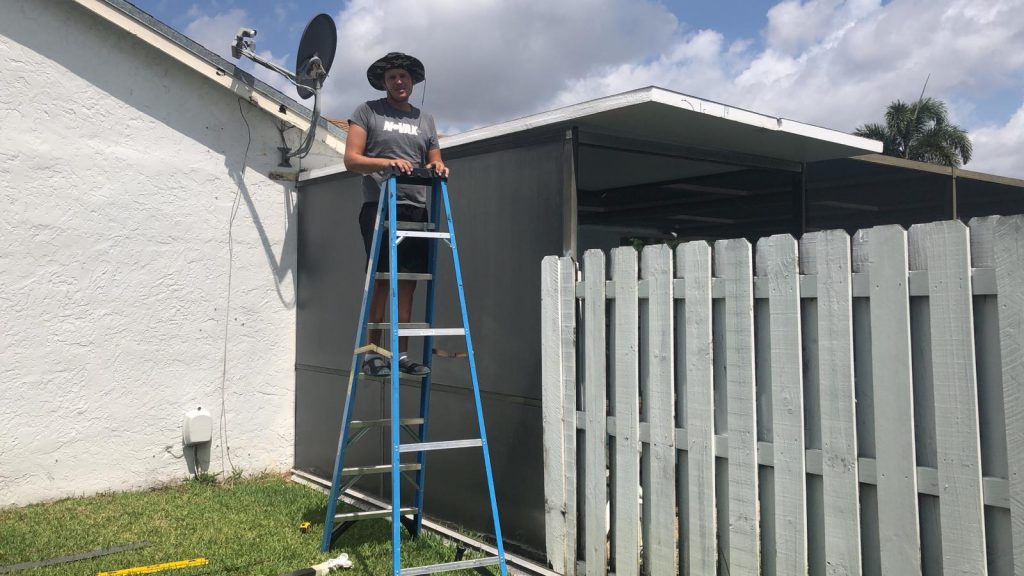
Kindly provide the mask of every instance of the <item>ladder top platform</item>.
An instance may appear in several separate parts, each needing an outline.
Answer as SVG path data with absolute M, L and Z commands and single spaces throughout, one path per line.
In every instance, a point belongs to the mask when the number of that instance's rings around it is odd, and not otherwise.
M 385 172 L 385 176 L 394 176 L 398 184 L 407 184 L 414 185 L 431 186 L 435 180 L 446 180 L 446 178 L 437 176 L 433 170 L 424 168 L 414 168 L 411 174 L 405 174 L 397 171 Z

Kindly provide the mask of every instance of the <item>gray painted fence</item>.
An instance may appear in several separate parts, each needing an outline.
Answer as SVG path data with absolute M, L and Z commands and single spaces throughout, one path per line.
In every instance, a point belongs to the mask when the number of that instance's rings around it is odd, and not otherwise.
M 612 250 L 609 266 L 602 251 L 586 251 L 580 275 L 570 258 L 547 257 L 543 262 L 543 404 L 547 557 L 561 574 L 671 575 L 1024 574 L 1024 216 L 917 224 L 907 231 L 897 226 L 875 227 L 850 236 L 842 231 L 812 232 L 798 242 L 789 236 L 683 244 Z

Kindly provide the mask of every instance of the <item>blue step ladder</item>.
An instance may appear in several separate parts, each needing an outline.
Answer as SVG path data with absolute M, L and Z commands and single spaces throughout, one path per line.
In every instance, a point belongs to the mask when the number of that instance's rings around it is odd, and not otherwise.
M 344 412 L 321 546 L 322 552 L 328 552 L 334 540 L 356 520 L 391 517 L 393 576 L 414 576 L 470 569 L 487 575 L 482 566 L 499 566 L 501 576 L 507 576 L 506 560 L 501 532 L 464 290 L 446 179 L 437 177 L 430 170 L 418 169 L 409 175 L 393 174 L 383 183 L 375 221 L 375 230 L 367 270 L 355 347 L 344 405 Z M 405 527 L 414 538 L 422 529 L 426 458 L 428 450 L 479 448 L 482 452 L 498 555 L 462 561 L 460 553 L 454 562 L 407 568 L 401 566 L 401 527 Z M 427 442 L 431 374 L 422 377 L 400 374 L 398 356 L 368 343 L 368 329 L 385 329 L 390 331 L 390 351 L 399 351 L 399 336 L 423 337 L 423 362 L 428 368 L 432 365 L 434 337 L 464 336 L 480 437 L 476 438 Z M 358 381 L 373 378 L 362 373 L 363 354 L 374 350 L 390 359 L 390 390 L 391 418 L 387 420 L 352 420 Z M 438 239 L 450 245 L 461 310 L 462 328 L 433 328 Z M 380 510 L 336 513 L 339 496 L 365 474 L 389 474 L 391 478 L 391 506 Z M 344 468 L 346 449 L 372 428 L 390 426 L 390 464 Z M 431 223 L 396 221 L 397 184 L 431 186 Z M 398 323 L 398 280 L 426 281 L 427 287 L 425 323 Z M 397 248 L 404 238 L 425 238 L 431 240 L 428 255 L 428 274 L 397 273 Z M 389 279 L 390 321 L 382 324 L 368 323 L 375 280 Z M 400 378 L 420 381 L 420 412 L 417 418 L 402 418 L 400 414 Z M 404 472 L 416 472 L 414 483 L 415 494 L 413 507 L 401 507 L 401 480 Z M 381 248 L 386 238 L 389 255 L 389 273 L 376 273 Z M 443 202 L 448 232 L 438 232 L 440 215 L 439 200 Z M 402 462 L 401 455 L 408 453 L 418 454 L 415 462 Z M 401 443 L 403 429 L 416 441 Z

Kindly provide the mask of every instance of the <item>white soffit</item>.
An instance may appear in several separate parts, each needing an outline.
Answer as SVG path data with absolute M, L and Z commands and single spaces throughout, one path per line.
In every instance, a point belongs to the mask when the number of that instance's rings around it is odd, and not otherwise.
M 444 149 L 501 136 L 560 125 L 577 126 L 585 130 L 637 140 L 654 141 L 688 147 L 740 153 L 795 162 L 808 162 L 882 152 L 882 143 L 841 132 L 740 109 L 655 87 L 648 87 L 490 126 L 447 137 L 441 142 Z

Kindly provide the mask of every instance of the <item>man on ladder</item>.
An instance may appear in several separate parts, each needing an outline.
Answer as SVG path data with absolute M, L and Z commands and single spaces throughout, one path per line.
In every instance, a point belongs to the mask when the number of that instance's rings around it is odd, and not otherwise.
M 424 80 L 424 68 L 417 58 L 392 52 L 371 65 L 366 74 L 372 87 L 386 91 L 386 98 L 361 104 L 351 119 L 345 158 L 347 169 L 364 174 L 364 203 L 359 220 L 366 244 L 368 261 L 360 316 L 324 528 L 321 551 L 328 552 L 334 539 L 356 520 L 390 517 L 392 521 L 392 576 L 417 576 L 497 565 L 501 576 L 508 574 L 492 472 L 454 224 L 447 187 L 448 170 L 442 162 L 433 118 L 408 103 L 414 84 Z M 494 556 L 422 566 L 401 567 L 401 526 L 405 526 L 413 537 L 419 535 L 423 517 L 426 453 L 435 450 L 481 449 L 497 550 Z M 428 441 L 431 347 L 433 337 L 464 337 L 479 437 Z M 450 247 L 462 327 L 433 327 L 438 240 Z M 391 506 L 378 510 L 336 513 L 339 496 L 363 475 L 383 473 L 391 475 Z M 390 461 L 389 465 L 344 467 L 347 447 L 376 425 L 390 427 Z M 367 377 L 390 383 L 390 420 L 353 420 L 358 381 Z M 418 418 L 401 417 L 400 372 L 410 374 L 420 381 L 420 409 Z M 426 323 L 411 323 L 412 300 L 416 280 L 427 281 Z M 424 366 L 406 357 L 409 336 L 424 337 Z M 413 506 L 402 506 L 402 473 L 415 470 Z M 430 187 L 433 216 L 429 223 L 425 187 Z M 386 350 L 380 333 L 386 325 L 391 329 Z M 376 329 L 374 343 L 368 344 L 368 329 Z M 416 462 L 402 461 L 402 454 L 416 455 Z M 448 231 L 440 231 L 442 207 Z M 383 323 L 385 304 L 389 311 L 389 323 Z M 402 429 L 412 440 L 402 439 Z
M 442 160 L 433 116 L 409 104 L 414 85 L 426 79 L 423 65 L 417 58 L 393 51 L 375 62 L 367 69 L 367 79 L 372 87 L 386 92 L 386 98 L 360 103 L 350 119 L 344 162 L 348 170 L 363 174 L 363 204 L 358 218 L 368 259 L 374 234 L 374 221 L 385 172 L 397 171 L 409 175 L 414 168 L 428 168 L 439 176 L 448 177 L 449 171 Z M 429 218 L 425 187 L 403 184 L 398 187 L 397 220 L 411 222 L 427 222 Z M 407 238 L 399 249 L 398 268 L 401 273 L 426 273 L 429 242 L 422 238 Z M 369 319 L 371 323 L 382 323 L 387 302 L 388 281 L 378 279 L 374 285 L 373 303 Z M 399 322 L 410 322 L 416 281 L 399 280 Z M 401 337 L 399 364 L 401 371 L 416 376 L 429 374 L 429 368 L 407 357 L 408 337 Z M 370 376 L 390 376 L 390 364 L 379 354 L 372 352 L 365 355 L 363 371 Z M 370 340 L 376 347 L 385 348 L 383 330 L 372 330 Z M 388 270 L 388 252 L 382 250 L 378 270 L 383 272 Z

